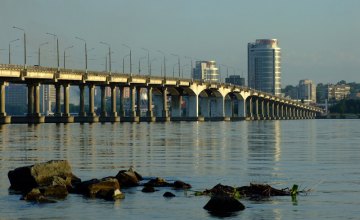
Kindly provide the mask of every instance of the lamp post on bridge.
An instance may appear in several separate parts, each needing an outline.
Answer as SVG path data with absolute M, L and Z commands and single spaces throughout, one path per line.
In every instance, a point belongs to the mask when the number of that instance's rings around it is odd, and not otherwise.
M 125 58 L 131 55 L 129 54 L 128 54 L 124 56 L 123 59 L 123 73 L 125 73 Z
M 59 40 L 57 35 L 52 33 L 45 33 L 52 36 L 54 36 L 55 39 L 56 37 L 57 52 L 57 68 L 59 71 L 60 65 L 59 50 Z
M 157 58 L 152 58 L 154 59 L 150 60 L 149 65 L 149 74 L 151 77 L 152 67 L 152 62 L 157 60 Z
M 38 50 L 38 66 L 42 65 L 41 64 L 41 46 L 47 45 L 48 43 L 49 42 L 45 42 L 41 44 L 40 43 Z
M 87 73 L 88 65 L 88 59 L 87 48 L 87 44 L 85 39 L 79 37 L 75 37 L 75 38 L 84 42 L 85 46 L 85 73 Z
M 148 49 L 144 48 L 141 48 L 146 51 L 147 51 L 148 65 L 148 73 L 151 77 L 151 71 L 150 68 L 151 70 L 150 56 L 150 51 Z
M 111 76 L 111 45 L 105 42 L 101 41 L 100 44 L 104 44 L 104 45 L 108 46 L 108 51 L 109 49 L 108 53 L 110 54 L 108 54 L 109 58 L 109 62 L 108 60 L 109 64 L 109 73 Z
M 18 28 L 20 27 L 13 26 L 14 29 L 17 29 L 23 31 L 24 48 L 24 67 L 26 70 L 26 63 L 27 65 L 26 60 L 27 57 L 26 52 L 26 33 L 24 29 L 22 28 Z
M 139 70 L 138 68 L 139 72 L 139 76 L 141 73 L 141 60 L 147 58 L 146 56 L 139 58 Z
M 165 53 L 163 51 L 159 50 L 156 50 L 164 56 L 163 58 L 163 62 L 164 68 L 163 66 L 164 74 L 164 78 L 166 78 L 166 60 Z
M 19 38 L 16 39 L 9 42 L 9 46 L 8 51 L 9 49 L 9 55 L 8 53 L 9 57 L 9 64 L 11 64 L 11 43 L 15 42 L 19 40 Z
M 190 59 L 191 62 L 190 67 L 190 78 L 193 78 L 193 58 L 191 57 L 185 56 L 186 59 Z
M 132 56 L 131 47 L 127 46 L 129 45 L 123 44 L 122 45 L 126 47 L 130 50 L 129 54 L 130 58 L 130 75 L 132 75 Z
M 180 70 L 181 72 L 180 68 L 181 70 L 180 63 L 180 56 L 176 54 L 170 54 L 177 57 L 178 57 L 178 74 L 180 79 Z
M 63 60 L 64 63 L 62 64 L 65 66 L 63 66 L 65 70 L 66 66 L 66 50 L 73 48 L 75 46 L 71 45 L 73 46 L 66 47 L 64 50 L 64 52 L 63 57 L 64 55 Z

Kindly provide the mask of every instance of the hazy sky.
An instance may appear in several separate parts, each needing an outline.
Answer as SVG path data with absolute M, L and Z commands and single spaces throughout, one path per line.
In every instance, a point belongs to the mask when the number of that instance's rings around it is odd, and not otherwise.
M 23 51 L 22 32 L 11 27 L 16 26 L 26 29 L 27 41 L 28 63 L 32 65 L 37 64 L 37 51 L 40 44 L 46 42 L 50 44 L 42 46 L 42 65 L 55 66 L 55 39 L 46 32 L 57 34 L 60 41 L 61 66 L 64 48 L 74 44 L 74 48 L 67 50 L 67 67 L 72 68 L 84 68 L 84 43 L 74 38 L 77 36 L 86 39 L 89 52 L 89 69 L 103 70 L 107 48 L 98 42 L 104 41 L 112 45 L 112 70 L 122 70 L 122 59 L 129 51 L 123 44 L 131 46 L 133 55 L 133 72 L 137 72 L 139 58 L 147 55 L 141 48 L 149 48 L 151 58 L 157 58 L 152 62 L 153 73 L 160 72 L 161 50 L 166 53 L 167 63 L 167 74 L 172 75 L 173 66 L 177 63 L 177 58 L 171 53 L 180 55 L 182 65 L 189 64 L 183 68 L 188 77 L 190 61 L 185 56 L 206 60 L 210 59 L 234 68 L 237 74 L 247 75 L 247 43 L 262 38 L 277 38 L 282 50 L 282 85 L 297 84 L 300 79 L 310 78 L 316 82 L 334 83 L 342 79 L 349 81 L 360 81 L 360 0 L 247 0 L 107 0 L 0 0 L 0 49 L 0 63 L 8 63 L 8 46 L 10 41 L 20 37 L 20 41 L 12 43 L 12 62 L 23 64 Z M 143 59 L 143 71 L 148 70 Z M 126 69 L 130 68 L 127 57 Z M 221 72 L 226 75 L 223 67 Z M 235 71 L 230 69 L 230 74 Z

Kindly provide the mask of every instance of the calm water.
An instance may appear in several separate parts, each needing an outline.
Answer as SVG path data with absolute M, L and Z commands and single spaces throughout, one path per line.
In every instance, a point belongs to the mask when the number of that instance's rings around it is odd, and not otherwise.
M 124 200 L 113 202 L 87 199 L 77 195 L 69 195 L 66 199 L 55 204 L 33 204 L 18 200 L 20 195 L 9 195 L 8 190 L 9 184 L 7 173 L 10 169 L 52 159 L 65 159 L 70 161 L 74 173 L 84 180 L 114 175 L 120 170 L 133 166 L 138 172 L 147 177 L 159 176 L 169 180 L 179 179 L 191 183 L 194 190 L 203 190 L 219 183 L 235 186 L 247 185 L 251 182 L 267 183 L 279 188 L 290 187 L 294 184 L 299 184 L 301 189 L 313 189 L 308 195 L 298 196 L 296 203 L 288 197 L 274 197 L 266 201 L 259 202 L 241 199 L 247 209 L 228 219 L 359 219 L 360 212 L 360 120 L 300 120 L 296 121 L 226 122 L 208 122 L 154 123 L 78 124 L 58 125 L 54 124 L 28 125 L 0 125 L 0 219 L 39 219 L 195 219 L 214 218 L 202 208 L 210 198 L 192 196 L 191 192 L 178 191 L 175 198 L 169 200 L 162 197 L 166 189 L 150 194 L 141 193 L 141 187 L 123 191 L 127 194 Z

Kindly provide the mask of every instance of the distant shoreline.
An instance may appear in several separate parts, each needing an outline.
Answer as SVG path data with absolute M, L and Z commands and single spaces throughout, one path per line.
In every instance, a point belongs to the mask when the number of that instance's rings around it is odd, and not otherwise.
M 336 113 L 332 113 L 324 116 L 319 116 L 316 118 L 321 119 L 360 119 L 360 114 L 344 114 Z

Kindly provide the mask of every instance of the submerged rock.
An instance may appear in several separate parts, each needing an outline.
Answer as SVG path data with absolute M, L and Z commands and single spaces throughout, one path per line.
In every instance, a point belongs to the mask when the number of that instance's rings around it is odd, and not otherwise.
M 69 162 L 64 160 L 53 160 L 48 162 L 33 164 L 35 165 L 20 167 L 15 169 L 8 172 L 8 177 L 10 181 L 11 185 L 11 189 L 18 190 L 18 191 L 27 192 L 34 188 L 38 187 L 54 185 L 64 185 L 70 188 L 73 182 L 77 182 L 81 180 L 75 176 L 72 172 Z
M 190 184 L 180 181 L 175 181 L 173 185 L 174 188 L 177 189 L 190 189 L 192 186 Z
M 152 186 L 146 185 L 148 186 L 144 186 L 144 189 L 143 187 L 142 192 L 146 193 L 150 193 L 155 192 L 155 188 Z
M 165 181 L 165 179 L 157 177 L 157 178 L 149 180 L 146 184 L 145 182 L 145 186 L 161 187 L 170 187 L 174 185 L 172 184 L 171 184 Z
M 215 215 L 225 216 L 229 215 L 229 213 L 240 211 L 245 209 L 245 206 L 235 198 L 225 195 L 221 195 L 217 194 L 217 195 L 212 196 L 210 200 L 208 202 L 203 208 Z
M 163 195 L 163 197 L 170 198 L 175 197 L 175 194 L 174 194 L 170 192 L 165 192 Z

